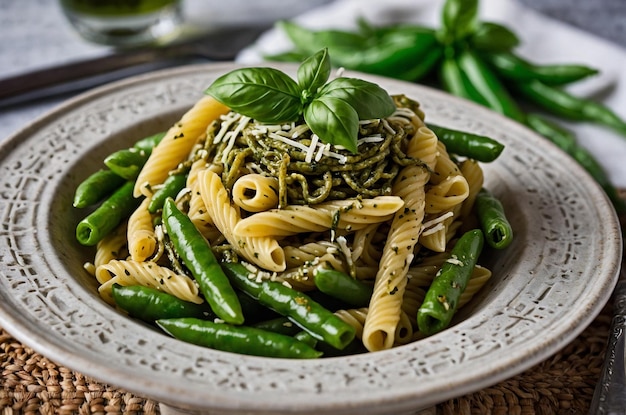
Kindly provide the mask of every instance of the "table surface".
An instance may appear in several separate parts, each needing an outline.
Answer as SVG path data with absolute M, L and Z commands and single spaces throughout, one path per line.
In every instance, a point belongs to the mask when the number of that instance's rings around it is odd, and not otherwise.
M 77 36 L 67 24 L 57 3 L 51 0 L 0 0 L 0 78 L 35 69 L 83 58 L 99 56 L 110 51 L 107 47 L 90 44 Z M 594 34 L 626 49 L 626 0 L 518 0 L 523 4 L 549 16 Z M 0 142 L 70 96 L 66 95 L 30 103 L 0 108 Z M 200 8 L 203 13 L 194 13 L 195 18 L 204 19 L 211 24 L 215 24 L 216 15 L 198 5 L 205 0 L 187 0 L 193 7 Z M 224 12 L 217 14 L 221 20 L 219 24 L 237 24 L 247 17 L 229 15 Z M 260 17 L 270 23 L 273 17 L 290 17 L 285 14 L 278 16 L 275 10 L 267 10 L 266 14 Z M 294 0 L 259 0 L 260 3 L 282 3 L 292 1 L 291 5 L 301 3 Z M 281 7 L 280 10 L 289 10 L 294 15 L 303 10 L 305 6 L 287 8 Z M 317 0 L 306 3 L 309 7 L 328 0 Z M 239 2 L 243 4 L 244 0 L 230 0 L 230 4 Z M 258 13 L 254 16 L 258 21 L 259 17 Z

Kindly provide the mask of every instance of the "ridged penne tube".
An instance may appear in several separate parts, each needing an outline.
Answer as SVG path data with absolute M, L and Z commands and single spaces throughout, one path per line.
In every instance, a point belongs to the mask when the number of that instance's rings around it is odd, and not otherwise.
M 420 245 L 434 252 L 445 252 L 449 235 L 448 229 L 455 220 L 455 209 L 446 212 L 442 212 L 436 215 L 431 215 L 426 218 L 423 227 L 419 240 Z
M 198 177 L 200 192 L 213 223 L 235 250 L 250 262 L 269 271 L 282 271 L 286 269 L 285 256 L 283 249 L 274 238 L 268 236 L 254 237 L 240 236 L 234 233 L 234 229 L 241 220 L 241 216 L 237 207 L 233 206 L 227 191 L 223 185 L 219 176 L 208 169 L 198 172 Z
M 414 137 L 409 142 L 407 148 L 407 154 L 412 157 L 421 160 L 430 170 L 434 170 L 439 152 L 438 139 L 434 132 L 425 126 L 421 126 L 417 131 Z
M 463 221 L 466 221 L 469 216 L 474 204 L 477 194 L 483 186 L 484 178 L 483 170 L 477 161 L 469 159 L 463 161 L 460 166 L 461 173 L 465 178 L 468 183 L 469 194 L 464 202 L 460 212 L 460 216 Z
M 373 293 L 370 301 L 368 314 L 364 328 L 363 342 L 368 351 L 376 351 L 391 348 L 396 340 L 396 333 L 400 319 L 402 300 L 407 281 L 407 273 L 409 265 L 412 261 L 414 248 L 417 243 L 423 220 L 425 199 L 424 187 L 428 180 L 430 175 L 426 169 L 418 166 L 408 166 L 403 169 L 399 175 L 400 179 L 393 185 L 393 194 L 401 197 L 405 203 L 405 208 L 394 216 L 380 263 L 380 269 L 376 276 Z
M 128 248 L 131 259 L 135 261 L 142 262 L 149 258 L 156 252 L 158 243 L 152 222 L 152 216 L 148 210 L 151 198 L 147 196 L 129 218 L 127 232 Z
M 94 265 L 96 269 L 101 265 L 105 264 L 112 260 L 122 258 L 127 244 L 127 224 L 123 223 L 116 228 L 113 232 L 103 238 L 97 245 L 94 261 Z M 110 276 L 104 276 L 104 280 L 97 279 L 101 284 L 110 278 Z
M 426 207 L 425 209 L 427 214 L 437 213 L 449 210 L 462 203 L 469 196 L 469 187 L 465 178 L 460 175 L 455 175 L 453 176 L 449 176 L 438 184 L 430 187 L 426 194 Z
M 339 310 L 335 312 L 335 315 L 339 316 L 341 319 L 355 328 L 356 336 L 357 338 L 361 339 L 363 332 L 363 328 L 366 318 L 368 311 L 369 310 L 365 307 L 362 308 L 354 309 Z
M 329 242 L 314 242 L 296 246 L 288 245 L 284 246 L 287 268 L 297 268 L 305 265 L 316 266 L 322 262 L 321 259 L 323 258 L 329 266 L 335 269 L 346 271 L 345 264 L 341 261 L 339 252 L 336 246 Z
M 492 271 L 479 265 L 476 265 L 468 282 L 466 288 L 459 298 L 458 308 L 459 308 L 467 304 L 480 289 L 484 286 L 487 281 L 492 277 Z
M 394 338 L 394 346 L 399 345 L 406 344 L 412 341 L 414 331 L 412 322 L 415 318 L 411 318 L 403 311 L 400 312 L 400 318 L 396 330 Z
M 246 174 L 237 179 L 233 185 L 232 194 L 233 202 L 241 208 L 249 212 L 261 212 L 277 207 L 279 200 L 278 192 L 279 186 L 278 179 L 273 177 L 269 177 L 259 174 Z
M 169 268 L 162 267 L 152 262 L 140 262 L 129 260 L 112 260 L 106 264 L 102 265 L 96 269 L 96 276 L 98 280 L 105 280 L 106 282 L 101 285 L 98 290 L 102 298 L 109 303 L 113 304 L 114 302 L 112 295 L 112 285 L 116 283 L 124 286 L 135 285 L 140 285 L 154 288 L 173 295 L 183 300 L 199 304 L 203 302 L 202 298 L 198 294 L 198 288 L 194 281 L 188 277 L 179 275 Z M 106 277 L 107 273 L 109 278 Z
M 137 177 L 134 190 L 134 197 L 151 194 L 151 187 L 164 181 L 170 171 L 177 167 L 179 163 L 185 160 L 198 139 L 206 130 L 210 123 L 228 112 L 229 108 L 209 96 L 204 96 L 190 109 L 182 116 L 180 120 L 169 129 L 161 141 L 154 149 Z
M 305 232 L 319 232 L 331 229 L 336 229 L 353 231 L 367 226 L 373 223 L 385 222 L 392 218 L 394 213 L 403 208 L 404 204 L 400 197 L 390 196 L 383 196 L 370 199 L 334 201 L 311 206 L 290 205 L 282 209 L 273 209 L 269 211 L 257 213 L 241 220 L 237 225 L 234 231 L 237 236 L 258 236 L 262 235 L 285 236 L 294 235 Z

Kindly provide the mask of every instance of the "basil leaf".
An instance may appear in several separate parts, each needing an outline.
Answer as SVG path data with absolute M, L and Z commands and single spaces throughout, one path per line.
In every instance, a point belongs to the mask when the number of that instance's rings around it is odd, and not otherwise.
M 442 15 L 442 23 L 441 32 L 445 42 L 449 43 L 460 40 L 473 33 L 476 29 L 478 18 L 478 0 L 447 0 L 443 6 Z
M 505 26 L 496 23 L 488 22 L 482 22 L 478 27 L 476 31 L 470 38 L 471 45 L 476 49 L 491 52 L 507 52 L 519 45 L 519 39 L 515 33 Z
M 306 59 L 298 68 L 297 75 L 298 83 L 302 91 L 303 104 L 307 104 L 317 93 L 318 89 L 324 85 L 330 76 L 331 69 L 330 60 L 328 55 L 328 51 L 326 48 L 321 50 L 314 55 Z
M 355 109 L 359 119 L 363 120 L 365 119 L 384 118 L 392 114 L 397 109 L 392 99 L 386 91 L 376 84 L 359 79 L 353 78 L 340 77 L 335 79 L 324 86 L 320 91 L 318 97 L 325 97 L 339 99 L 344 101 Z
M 358 122 L 359 120 L 356 110 L 344 100 L 338 98 L 327 96 L 322 96 L 313 100 L 304 110 L 304 119 L 312 132 L 319 136 L 322 141 L 338 146 L 342 146 L 353 153 L 357 153 L 357 142 L 359 126 Z
M 205 92 L 233 110 L 262 122 L 272 123 L 279 122 L 296 121 L 302 113 L 303 106 L 300 99 L 300 89 L 295 81 L 286 74 L 279 70 L 271 68 L 242 68 L 230 72 L 216 79 Z

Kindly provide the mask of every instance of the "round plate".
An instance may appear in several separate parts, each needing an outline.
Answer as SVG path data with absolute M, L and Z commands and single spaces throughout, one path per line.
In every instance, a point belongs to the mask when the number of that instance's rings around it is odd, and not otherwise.
M 616 282 L 621 252 L 621 238 L 617 218 L 604 193 L 578 165 L 549 142 L 501 116 L 475 105 L 426 87 L 364 75 L 357 76 L 377 82 L 392 94 L 402 93 L 421 102 L 429 122 L 492 136 L 507 146 L 500 159 L 484 166 L 487 187 L 502 199 L 515 232 L 514 243 L 502 252 L 485 251 L 482 262 L 493 270 L 493 278 L 474 301 L 462 311 L 451 328 L 429 338 L 391 350 L 353 356 L 303 361 L 252 357 L 211 350 L 180 342 L 122 315 L 98 298 L 96 282 L 83 270 L 83 263 L 91 260 L 94 252 L 75 242 L 75 225 L 86 213 L 70 206 L 77 183 L 101 167 L 104 156 L 149 134 L 165 130 L 202 96 L 204 90 L 216 77 L 236 67 L 232 64 L 207 64 L 157 72 L 100 88 L 71 100 L 5 141 L 0 149 L 0 177 L 2 226 L 0 230 L 0 325 L 19 340 L 54 361 L 99 380 L 175 407 L 223 413 L 387 414 L 410 411 L 495 384 L 534 365 L 570 342 L 588 325 L 606 303 Z M 286 64 L 273 65 L 295 76 L 296 66 Z

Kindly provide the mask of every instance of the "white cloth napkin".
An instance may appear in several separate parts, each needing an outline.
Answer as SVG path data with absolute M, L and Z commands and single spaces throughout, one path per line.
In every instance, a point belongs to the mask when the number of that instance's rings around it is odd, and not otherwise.
M 577 95 L 600 100 L 622 117 L 626 116 L 626 50 L 600 38 L 540 14 L 512 0 L 480 0 L 480 19 L 506 24 L 519 36 L 521 43 L 516 52 L 526 58 L 539 63 L 576 63 L 585 64 L 600 70 L 600 74 L 571 86 L 569 90 Z M 310 10 L 292 20 L 311 29 L 332 28 L 355 29 L 358 16 L 381 25 L 397 22 L 412 22 L 439 28 L 440 13 L 443 0 L 337 0 L 329 4 Z M 564 124 L 576 133 L 579 143 L 588 149 L 604 167 L 615 186 L 626 187 L 626 138 L 606 128 L 586 123 L 570 123 Z M 262 62 L 265 55 L 289 50 L 291 45 L 287 37 L 280 30 L 272 29 L 261 36 L 255 44 L 241 52 L 237 60 L 246 63 Z

